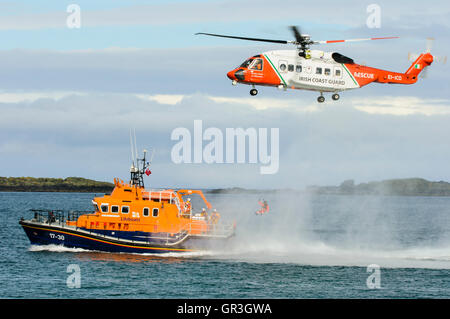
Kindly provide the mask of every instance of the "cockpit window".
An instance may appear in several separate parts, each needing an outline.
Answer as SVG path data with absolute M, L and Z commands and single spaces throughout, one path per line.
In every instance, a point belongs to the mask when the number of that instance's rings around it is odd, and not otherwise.
M 240 65 L 240 67 L 245 68 L 247 68 L 250 64 L 252 61 L 252 59 L 248 59 Z
M 263 60 L 259 58 L 256 59 L 255 58 L 251 64 L 250 63 L 249 69 L 256 70 L 262 70 L 263 68 Z

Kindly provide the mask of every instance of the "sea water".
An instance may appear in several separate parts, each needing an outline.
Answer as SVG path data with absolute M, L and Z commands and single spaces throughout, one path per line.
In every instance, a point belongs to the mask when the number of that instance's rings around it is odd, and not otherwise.
M 30 208 L 45 209 L 90 210 L 94 194 L 78 193 L 0 193 L 0 213 L 2 218 L 0 256 L 0 298 L 450 298 L 450 197 L 347 196 L 339 195 L 315 195 L 291 192 L 218 194 L 206 194 L 213 206 L 217 208 L 223 219 L 237 222 L 236 235 L 223 247 L 192 253 L 152 255 L 146 254 L 116 254 L 64 248 L 60 246 L 32 246 L 18 222 L 21 217 L 31 218 Z M 270 211 L 262 216 L 254 214 L 260 207 L 257 200 L 268 200 Z M 70 280 L 75 268 L 79 279 L 75 287 Z M 202 210 L 203 204 L 193 197 L 194 209 Z M 378 285 L 370 285 L 375 274 Z

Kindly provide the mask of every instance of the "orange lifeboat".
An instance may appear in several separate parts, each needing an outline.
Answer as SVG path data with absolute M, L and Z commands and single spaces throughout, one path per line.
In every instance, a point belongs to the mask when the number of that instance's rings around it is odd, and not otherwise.
M 145 189 L 143 179 L 144 172 L 149 172 L 144 151 L 144 157 L 137 160 L 136 165 L 132 165 L 130 182 L 126 183 L 116 178 L 114 182 L 115 186 L 111 194 L 95 197 L 92 201 L 94 212 L 66 212 L 59 210 L 33 210 L 34 218 L 27 220 L 21 219 L 20 222 L 32 244 L 44 245 L 55 244 L 84 249 L 115 252 L 153 253 L 194 251 L 205 247 L 204 242 L 214 239 L 214 241 L 227 239 L 234 235 L 235 224 L 221 222 L 220 216 L 207 200 L 201 190 L 182 189 L 178 190 L 168 189 L 161 190 Z M 194 210 L 190 198 L 194 195 L 198 195 L 206 207 L 200 212 Z

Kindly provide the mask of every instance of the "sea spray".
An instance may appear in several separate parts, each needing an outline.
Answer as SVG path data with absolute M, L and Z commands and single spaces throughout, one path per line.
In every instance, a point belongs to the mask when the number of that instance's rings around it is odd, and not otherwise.
M 211 257 L 256 262 L 284 262 L 311 265 L 326 265 L 365 266 L 375 263 L 383 267 L 407 267 L 450 268 L 450 242 L 447 229 L 442 229 L 434 235 L 434 240 L 424 237 L 422 242 L 417 241 L 417 229 L 408 222 L 408 211 L 412 209 L 410 199 L 417 202 L 418 198 L 376 196 L 320 195 L 289 191 L 283 192 L 273 192 L 220 194 L 214 200 L 226 216 L 234 218 L 237 222 L 236 236 L 224 250 L 218 251 Z M 262 197 L 270 204 L 270 211 L 263 215 L 256 215 L 255 211 L 259 208 L 257 202 Z M 427 222 L 422 209 L 426 209 L 427 202 L 423 206 L 417 207 L 410 218 Z M 427 213 L 433 216 L 433 211 Z

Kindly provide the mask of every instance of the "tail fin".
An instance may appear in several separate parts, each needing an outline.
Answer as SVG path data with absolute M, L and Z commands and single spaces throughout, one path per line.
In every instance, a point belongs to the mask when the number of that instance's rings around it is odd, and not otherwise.
M 408 79 L 415 81 L 417 81 L 417 76 L 427 67 L 432 64 L 433 60 L 433 56 L 428 52 L 426 53 L 420 54 L 419 56 L 412 64 L 405 73 Z

